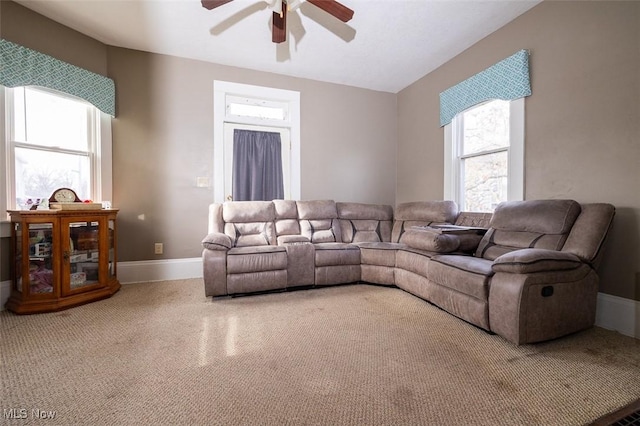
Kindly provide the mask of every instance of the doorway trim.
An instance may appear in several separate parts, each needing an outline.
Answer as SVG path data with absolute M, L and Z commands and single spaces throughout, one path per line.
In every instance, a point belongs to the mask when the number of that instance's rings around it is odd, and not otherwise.
M 291 151 L 290 182 L 291 199 L 298 200 L 301 194 L 300 143 L 300 92 L 294 91 L 214 80 L 214 127 L 213 176 L 214 202 L 221 203 L 225 201 L 224 174 L 226 173 L 224 159 L 224 123 L 248 124 L 252 125 L 287 128 L 290 130 Z M 226 96 L 235 96 L 287 103 L 289 107 L 289 112 L 286 119 L 281 121 L 269 120 L 268 121 L 246 117 L 228 116 L 226 109 Z

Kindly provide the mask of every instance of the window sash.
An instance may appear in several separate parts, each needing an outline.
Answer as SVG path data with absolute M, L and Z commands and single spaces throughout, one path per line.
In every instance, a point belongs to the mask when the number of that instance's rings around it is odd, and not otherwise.
M 289 106 L 287 102 L 275 101 L 230 95 L 227 95 L 225 99 L 226 103 L 226 116 L 231 117 L 264 121 L 289 122 Z M 243 107 L 253 108 L 253 111 L 241 112 Z M 234 108 L 235 105 L 240 108 Z
M 82 150 L 63 148 L 16 140 L 14 101 L 15 92 L 23 88 L 3 88 L 4 101 L 3 105 L 5 110 L 3 115 L 6 139 L 5 147 L 6 155 L 6 193 L 2 205 L 2 211 L 18 208 L 17 202 L 16 161 L 16 149 L 23 149 L 87 157 L 89 161 L 89 193 L 87 198 L 94 200 L 101 200 L 103 195 L 111 195 L 111 180 L 110 129 L 104 129 L 101 123 L 107 115 L 99 113 L 95 106 L 87 105 L 87 150 Z M 77 100 L 77 98 L 45 88 L 36 88 L 39 90 L 70 99 Z M 102 146 L 102 132 L 108 140 L 106 148 Z M 108 170 L 102 171 L 103 160 Z

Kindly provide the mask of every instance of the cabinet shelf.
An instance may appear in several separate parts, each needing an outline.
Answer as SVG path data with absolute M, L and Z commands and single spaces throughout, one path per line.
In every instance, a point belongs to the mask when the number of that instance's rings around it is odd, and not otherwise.
M 58 210 L 48 211 L 10 211 L 12 226 L 12 290 L 6 308 L 16 313 L 25 314 L 56 311 L 109 297 L 119 290 L 120 284 L 117 278 L 116 245 L 116 222 L 117 210 Z

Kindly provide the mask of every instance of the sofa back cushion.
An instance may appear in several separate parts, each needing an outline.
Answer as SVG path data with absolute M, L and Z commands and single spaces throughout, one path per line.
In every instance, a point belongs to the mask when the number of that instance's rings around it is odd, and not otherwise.
M 277 237 L 291 235 L 300 235 L 301 233 L 298 217 L 296 201 L 292 200 L 273 200 L 275 211 L 275 231 Z
M 396 209 L 391 239 L 392 242 L 399 242 L 405 230 L 415 226 L 428 226 L 434 224 L 453 224 L 457 218 L 458 212 L 458 208 L 456 203 L 452 201 L 424 201 L 422 202 L 412 202 L 399 204 Z
M 564 245 L 562 251 L 570 252 L 578 256 L 581 260 L 590 264 L 595 268 L 599 266 L 601 259 L 603 250 L 602 249 L 609 230 L 612 225 L 615 213 L 615 208 L 612 204 L 598 203 L 591 204 L 583 204 L 581 212 L 576 220 Z
M 381 205 L 357 203 L 348 203 L 338 202 L 336 204 L 342 237 L 342 241 L 348 243 L 371 242 L 389 242 L 391 239 L 391 235 L 393 220 L 393 208 L 389 205 Z
M 313 200 L 311 201 L 298 201 L 296 202 L 300 227 L 302 235 L 308 238 L 312 243 L 335 242 L 342 242 L 342 238 L 338 218 L 336 203 L 331 200 Z
M 485 234 L 476 251 L 475 256 L 493 260 L 505 253 L 524 248 L 537 248 L 553 250 L 561 250 L 581 210 L 580 205 L 574 200 L 530 200 L 524 201 L 505 202 L 498 205 L 491 219 L 489 231 Z
M 274 222 L 275 218 L 275 209 L 273 203 L 269 201 L 233 201 L 224 203 L 222 209 L 222 218 L 224 222 L 224 233 L 230 237 L 234 247 L 276 245 L 276 239 Z

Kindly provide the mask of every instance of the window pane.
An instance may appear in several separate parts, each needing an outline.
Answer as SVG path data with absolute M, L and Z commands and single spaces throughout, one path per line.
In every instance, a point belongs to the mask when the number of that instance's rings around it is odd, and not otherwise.
M 509 145 L 509 101 L 496 100 L 483 104 L 464 113 L 463 123 L 464 125 L 463 133 L 464 137 L 463 144 L 463 155 L 466 155 L 510 146 Z
M 228 113 L 232 115 L 264 119 L 279 120 L 285 120 L 285 112 L 283 108 L 246 104 L 230 103 L 228 106 Z
M 25 142 L 46 146 L 82 151 L 88 151 L 88 107 L 85 103 L 31 88 L 25 88 L 26 136 Z
M 90 190 L 90 162 L 88 156 L 57 153 L 21 148 L 15 148 L 16 180 L 16 207 L 25 206 L 27 199 L 48 198 L 56 188 L 67 187 L 75 190 L 79 197 L 83 200 L 89 198 Z
M 464 186 L 464 211 L 485 212 L 493 212 L 495 208 L 499 203 L 507 200 L 507 189 L 508 153 L 506 151 L 474 157 L 463 160 Z

